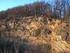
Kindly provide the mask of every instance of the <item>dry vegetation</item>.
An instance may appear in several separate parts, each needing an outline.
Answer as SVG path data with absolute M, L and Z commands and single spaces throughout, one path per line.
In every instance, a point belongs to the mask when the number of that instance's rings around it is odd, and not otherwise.
M 21 6 L 10 9 L 9 9 L 6 11 L 4 11 L 0 12 L 0 53 L 70 53 L 70 28 L 69 30 L 70 26 L 70 6 L 68 2 L 68 0 L 61 0 L 63 1 L 56 0 L 56 2 L 55 7 L 51 7 L 53 6 L 48 3 L 42 2 L 37 2 L 32 4 L 24 5 L 26 6 Z M 64 17 L 62 20 L 62 16 Z M 64 3 L 65 5 L 65 6 L 63 5 Z M 62 5 L 57 5 L 60 4 Z M 63 15 L 61 14 L 64 13 Z
M 0 35 L 1 33 L 0 38 L 0 42 L 1 40 L 0 44 L 1 42 L 0 49 L 1 51 L 1 46 L 3 51 L 6 50 L 6 47 L 9 53 L 11 49 L 12 52 L 17 52 L 21 53 L 20 52 L 24 53 L 22 52 L 27 53 L 25 52 L 30 53 L 58 53 L 62 52 L 64 53 L 68 52 L 69 53 L 70 51 L 70 41 L 69 37 L 70 39 L 69 32 L 68 30 L 67 32 L 68 24 L 60 20 L 56 19 L 54 19 L 46 17 L 37 17 L 31 16 L 27 17 L 22 17 L 22 18 L 18 20 L 14 19 L 11 19 L 6 22 L 6 20 L 1 20 L 0 23 Z M 8 48 L 9 46 L 10 50 Z M 13 49 L 14 46 L 14 51 Z M 8 42 L 10 43 L 7 43 Z M 9 44 L 11 45 L 8 45 Z M 16 48 L 18 49 L 15 49 Z

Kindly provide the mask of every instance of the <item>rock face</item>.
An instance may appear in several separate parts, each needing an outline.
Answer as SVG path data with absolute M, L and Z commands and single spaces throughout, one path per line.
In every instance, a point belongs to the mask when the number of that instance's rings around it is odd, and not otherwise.
M 6 22 L 7 19 L 4 19 L 0 21 L 0 52 L 4 52 L 2 51 L 7 52 L 10 53 L 8 52 L 15 53 L 70 53 L 70 31 L 68 31 L 69 27 L 69 23 L 68 25 L 67 23 L 60 20 L 50 18 L 44 17 L 37 17 L 31 16 L 29 17 L 22 17 L 22 18 L 18 20 L 14 19 L 10 19 Z M 8 48 L 10 49 L 7 49 Z

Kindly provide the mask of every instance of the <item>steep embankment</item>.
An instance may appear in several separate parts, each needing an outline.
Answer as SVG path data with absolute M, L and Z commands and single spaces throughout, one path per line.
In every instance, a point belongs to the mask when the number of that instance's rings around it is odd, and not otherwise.
M 20 44 L 21 46 L 22 43 L 26 45 L 25 50 L 25 52 L 32 53 L 62 53 L 60 52 L 65 53 L 70 53 L 70 41 L 69 37 L 70 39 L 69 31 L 67 29 L 69 28 L 67 23 L 64 22 L 60 20 L 50 18 L 44 17 L 37 17 L 32 16 L 28 17 L 24 17 L 17 19 L 12 19 L 14 18 L 10 19 L 9 18 L 7 19 L 1 20 L 0 23 L 0 34 L 1 34 L 0 38 L 3 40 L 6 39 L 4 40 L 8 40 L 12 42 L 13 41 L 19 43 L 15 45 L 19 45 Z

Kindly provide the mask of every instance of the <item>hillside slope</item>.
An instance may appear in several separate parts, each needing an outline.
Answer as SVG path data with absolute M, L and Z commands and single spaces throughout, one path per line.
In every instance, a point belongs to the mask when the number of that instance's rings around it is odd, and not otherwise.
M 10 18 L 12 19 L 7 18 L 7 19 L 0 20 L 0 49 L 2 47 L 4 51 L 7 49 L 4 50 L 4 48 L 7 48 L 9 47 L 11 52 L 13 49 L 11 49 L 11 46 L 16 48 L 15 51 L 16 49 L 15 53 L 17 52 L 22 53 L 20 52 L 24 53 L 22 52 L 27 53 L 70 53 L 70 35 L 69 33 L 70 31 L 66 30 L 69 29 L 69 24 L 67 24 L 67 23 L 60 20 L 46 17 L 42 17 L 42 16 L 40 17 L 31 16 L 27 17 L 22 17 L 18 19 Z M 10 42 L 10 46 L 8 46 L 7 45 L 8 43 L 6 42 Z M 1 49 L 0 50 L 0 52 L 2 52 Z M 6 50 L 9 51 L 9 49 Z

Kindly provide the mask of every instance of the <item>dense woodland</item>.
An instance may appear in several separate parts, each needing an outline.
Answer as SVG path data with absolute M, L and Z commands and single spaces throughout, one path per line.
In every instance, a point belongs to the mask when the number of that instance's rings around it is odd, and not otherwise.
M 32 4 L 28 4 L 23 6 L 15 7 L 11 9 L 9 9 L 5 11 L 1 11 L 0 13 L 0 17 L 1 19 L 9 17 L 13 16 L 11 17 L 15 16 L 15 17 L 28 16 L 38 16 L 45 15 L 45 16 L 58 18 L 69 17 L 70 15 L 70 6 L 69 2 L 70 2 L 69 0 L 55 0 L 54 5 L 50 4 L 49 5 L 49 1 L 48 3 L 42 1 L 33 3 Z

